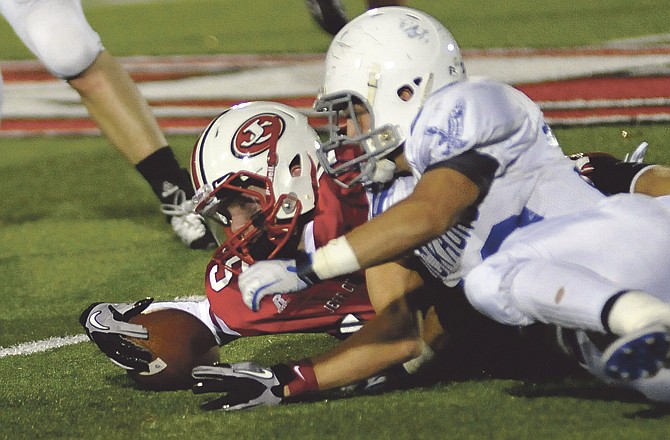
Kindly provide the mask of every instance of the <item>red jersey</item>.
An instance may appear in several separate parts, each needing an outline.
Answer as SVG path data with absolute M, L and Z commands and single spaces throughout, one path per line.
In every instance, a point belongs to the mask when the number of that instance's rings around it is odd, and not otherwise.
M 368 298 L 364 275 L 355 274 L 322 282 L 296 294 L 277 294 L 263 298 L 258 312 L 253 312 L 243 303 L 236 275 L 228 270 L 214 257 L 208 265 L 205 278 L 205 286 L 212 320 L 221 332 L 229 336 L 251 336 L 282 333 L 326 332 L 339 337 L 344 337 L 360 328 L 361 324 L 375 316 Z M 307 250 L 311 251 L 325 244 L 331 239 L 341 235 L 367 220 L 367 199 L 362 191 L 342 188 L 325 176 L 320 181 L 317 204 L 313 223 L 305 228 L 305 239 Z M 227 265 L 237 268 L 243 265 L 236 256 Z

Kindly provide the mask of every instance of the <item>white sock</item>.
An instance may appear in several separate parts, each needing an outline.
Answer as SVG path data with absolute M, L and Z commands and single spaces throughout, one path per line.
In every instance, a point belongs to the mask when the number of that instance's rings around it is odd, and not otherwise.
M 613 333 L 619 335 L 624 335 L 636 331 L 653 324 L 660 324 L 670 327 L 670 305 L 651 295 L 642 291 L 629 291 L 618 298 L 610 310 L 608 318 L 608 326 Z

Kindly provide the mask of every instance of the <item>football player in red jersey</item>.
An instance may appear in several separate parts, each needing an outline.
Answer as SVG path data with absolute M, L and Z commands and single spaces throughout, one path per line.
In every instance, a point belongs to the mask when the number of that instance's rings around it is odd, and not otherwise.
M 127 338 L 151 339 L 151 330 L 130 322 L 138 314 L 169 308 L 181 309 L 194 316 L 193 326 L 206 326 L 214 337 L 211 342 L 221 345 L 244 336 L 299 332 L 325 332 L 340 338 L 346 337 L 374 316 L 362 273 L 331 280 L 313 287 L 307 294 L 298 298 L 281 295 L 265 298 L 262 312 L 254 313 L 244 305 L 237 284 L 237 274 L 255 260 L 294 255 L 297 249 L 313 249 L 367 220 L 367 200 L 363 190 L 342 188 L 329 178 L 323 177 L 314 155 L 317 135 L 302 114 L 285 105 L 267 102 L 238 104 L 214 119 L 202 133 L 195 145 L 192 157 L 192 180 L 197 193 L 196 211 L 206 219 L 220 246 L 215 252 L 205 271 L 205 301 L 164 302 L 139 301 L 134 304 L 95 303 L 83 312 L 80 321 L 91 338 L 113 362 L 131 371 L 145 374 L 131 376 L 140 382 L 145 377 L 160 373 L 166 367 L 154 362 L 157 356 Z M 173 388 L 172 384 L 152 380 L 152 389 Z
M 243 268 L 261 258 L 272 258 L 295 253 L 296 249 L 312 248 L 328 241 L 342 231 L 347 231 L 367 219 L 367 202 L 363 191 L 341 188 L 328 178 L 320 179 L 321 172 L 314 155 L 317 136 L 304 117 L 295 110 L 281 104 L 258 102 L 234 107 L 212 122 L 195 145 L 192 158 L 192 178 L 199 200 L 195 210 L 206 218 L 221 245 L 208 265 L 206 273 L 206 290 L 215 324 L 225 333 L 243 336 L 301 331 L 319 331 L 344 336 L 372 316 L 362 273 L 315 287 L 305 302 L 281 295 L 270 297 L 263 312 L 257 317 L 243 303 L 237 285 L 237 276 Z

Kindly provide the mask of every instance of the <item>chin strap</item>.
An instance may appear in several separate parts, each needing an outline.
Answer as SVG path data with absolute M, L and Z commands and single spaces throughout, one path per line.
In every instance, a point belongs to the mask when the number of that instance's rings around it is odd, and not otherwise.
M 385 183 L 389 182 L 393 179 L 396 167 L 395 163 L 388 159 L 384 159 L 377 160 L 374 172 L 371 178 L 373 182 L 378 183 Z

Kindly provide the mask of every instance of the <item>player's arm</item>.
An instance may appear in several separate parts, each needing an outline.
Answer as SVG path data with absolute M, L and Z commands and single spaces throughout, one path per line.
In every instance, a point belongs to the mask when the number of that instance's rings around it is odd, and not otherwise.
M 405 259 L 386 263 L 367 269 L 365 273 L 366 283 L 369 300 L 377 314 L 393 302 L 406 294 L 419 288 L 423 285 L 423 280 L 419 273 L 408 266 Z
M 448 342 L 449 338 L 438 317 L 435 308 L 430 306 L 428 298 L 435 294 L 435 289 L 440 290 L 440 297 L 444 288 L 440 282 L 438 287 L 425 285 L 424 276 L 431 277 L 420 270 L 421 264 L 416 258 L 412 257 L 372 267 L 366 271 L 366 278 L 368 294 L 371 303 L 377 314 L 383 313 L 387 307 L 397 307 L 396 302 L 408 294 L 412 295 L 412 308 L 416 325 L 408 331 L 401 343 L 406 351 L 418 352 L 421 354 L 403 362 L 403 368 L 398 370 L 401 375 L 408 374 L 413 374 L 420 370 L 434 358 L 436 352 L 442 350 Z M 391 368 L 396 361 L 398 366 L 404 359 L 395 359 L 387 356 L 384 369 Z M 379 374 L 379 368 L 369 368 L 366 372 L 371 375 Z M 402 323 L 403 318 L 395 317 Z M 318 369 L 325 368 L 320 363 Z M 393 346 L 388 350 L 396 350 Z M 327 379 L 323 379 L 323 383 L 327 383 Z M 324 376 L 322 371 L 319 377 Z
M 438 166 L 426 172 L 419 181 L 412 194 L 385 212 L 356 228 L 347 234 L 331 241 L 311 255 L 301 254 L 294 260 L 269 260 L 258 262 L 246 269 L 238 278 L 243 300 L 250 309 L 257 311 L 263 297 L 276 293 L 296 292 L 322 280 L 329 279 L 399 259 L 421 245 L 442 234 L 458 221 L 462 212 L 477 201 L 481 193 L 480 186 L 460 171 L 448 166 Z
M 343 386 L 363 380 L 388 368 L 415 358 L 421 354 L 421 317 L 413 302 L 412 295 L 406 295 L 391 302 L 372 320 L 367 323 L 357 332 L 331 350 L 311 360 L 318 387 L 312 391 L 321 391 Z
M 655 165 L 647 168 L 637 177 L 632 192 L 644 194 L 656 197 L 670 194 L 670 167 L 661 165 Z
M 197 381 L 192 390 L 195 394 L 218 393 L 218 396 L 202 404 L 203 409 L 216 409 L 235 410 L 259 406 L 276 405 L 283 402 L 289 397 L 294 397 L 307 392 L 321 391 L 347 385 L 367 378 L 389 367 L 421 355 L 420 334 L 420 320 L 412 303 L 412 295 L 406 295 L 394 301 L 360 330 L 330 351 L 316 358 L 276 365 L 268 368 L 249 362 L 211 366 L 199 366 L 193 369 L 193 378 Z
M 444 233 L 460 220 L 468 220 L 463 214 L 470 211 L 486 194 L 500 165 L 499 161 L 492 156 L 472 148 L 449 158 L 449 149 L 443 155 L 431 150 L 432 158 L 410 196 L 390 208 L 385 212 L 317 250 L 306 264 L 304 260 L 297 263 L 298 275 L 308 279 L 313 275 L 315 279 L 326 279 L 363 268 L 367 268 L 399 258 Z M 396 165 L 401 165 L 409 172 L 409 166 L 403 161 L 396 161 Z
M 442 234 L 455 224 L 462 212 L 476 201 L 480 193 L 479 187 L 471 180 L 460 172 L 448 167 L 436 167 L 425 173 L 421 178 L 410 196 L 385 212 L 353 230 L 345 236 L 361 268 L 367 268 L 402 257 L 408 252 Z M 320 263 L 316 254 L 313 263 L 317 271 L 322 268 L 316 266 Z M 325 263 L 332 263 L 325 258 Z

